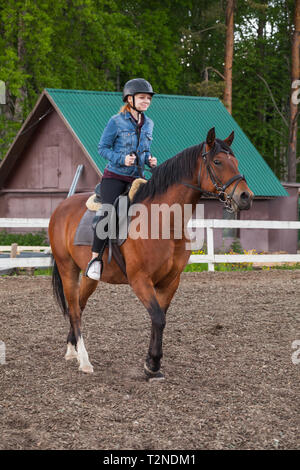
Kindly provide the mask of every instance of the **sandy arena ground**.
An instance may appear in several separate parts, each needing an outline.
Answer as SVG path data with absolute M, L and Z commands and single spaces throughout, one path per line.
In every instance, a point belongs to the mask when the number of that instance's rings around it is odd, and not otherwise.
M 50 277 L 0 277 L 0 339 L 6 345 L 6 364 L 0 365 L 0 449 L 172 449 L 299 449 L 299 433 L 300 351 L 292 348 L 293 342 L 300 339 L 300 271 L 279 270 L 226 273 L 187 273 L 182 275 L 181 283 L 168 312 L 164 340 L 164 355 L 162 367 L 167 380 L 159 383 L 146 383 L 143 373 L 143 364 L 148 347 L 150 327 L 149 315 L 129 287 L 101 284 L 91 298 L 83 315 L 83 336 L 95 371 L 92 376 L 79 372 L 77 361 L 65 362 L 64 357 L 69 326 L 53 300 Z

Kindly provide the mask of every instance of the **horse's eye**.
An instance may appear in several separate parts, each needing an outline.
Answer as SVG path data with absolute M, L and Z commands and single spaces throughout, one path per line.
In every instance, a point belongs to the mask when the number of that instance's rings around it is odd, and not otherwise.
M 215 161 L 214 159 L 214 164 L 217 165 L 221 165 L 221 161 L 216 159 Z

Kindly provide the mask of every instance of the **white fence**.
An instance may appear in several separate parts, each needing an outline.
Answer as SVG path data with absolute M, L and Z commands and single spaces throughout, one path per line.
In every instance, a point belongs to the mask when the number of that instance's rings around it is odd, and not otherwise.
M 0 271 L 15 268 L 45 267 L 51 267 L 52 262 L 50 257 L 40 257 L 36 257 L 28 258 L 0 258 Z M 0 228 L 48 228 L 49 223 L 49 219 L 35 218 L 36 219 L 20 218 L 0 218 Z M 1 247 L 1 250 L 4 251 L 8 247 Z M 26 247 L 18 247 L 19 251 Z
M 231 255 L 219 255 L 214 253 L 214 241 L 213 230 L 223 228 L 238 228 L 249 229 L 253 228 L 266 229 L 300 229 L 300 221 L 273 221 L 251 220 L 234 220 L 212 219 L 197 219 L 190 222 L 189 227 L 206 228 L 207 232 L 207 255 L 191 255 L 188 263 L 208 263 L 208 267 L 209 271 L 214 271 L 214 263 L 253 263 L 288 262 L 300 262 L 300 254 L 273 254 L 267 255 L 263 254 L 249 255 L 246 254 L 242 255 L 237 254 Z
M 214 272 L 214 263 L 245 263 L 294 262 L 300 262 L 300 254 L 274 254 L 268 255 L 262 254 L 250 255 L 246 254 L 242 255 L 238 254 L 230 255 L 219 255 L 214 253 L 214 238 L 213 233 L 214 229 L 227 228 L 236 228 L 249 229 L 253 228 L 266 229 L 289 229 L 300 230 L 300 222 L 296 221 L 277 221 L 247 220 L 200 219 L 190 221 L 189 227 L 194 228 L 204 228 L 207 232 L 207 254 L 203 255 L 191 255 L 188 263 L 208 263 L 208 269 Z M 36 257 L 32 258 L 0 258 L 0 271 L 18 267 L 47 267 L 51 266 L 51 259 L 48 257 Z M 12 218 L 8 219 L 0 219 L 0 228 L 48 228 L 49 219 L 43 219 Z

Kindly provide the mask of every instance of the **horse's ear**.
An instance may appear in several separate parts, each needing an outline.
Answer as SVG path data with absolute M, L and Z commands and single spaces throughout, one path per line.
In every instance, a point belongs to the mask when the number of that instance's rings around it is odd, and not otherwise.
M 231 146 L 231 145 L 234 139 L 234 131 L 232 131 L 232 132 L 224 141 L 230 148 Z
M 208 145 L 209 149 L 212 148 L 215 142 L 215 128 L 213 127 L 208 131 L 206 139 L 206 144 Z

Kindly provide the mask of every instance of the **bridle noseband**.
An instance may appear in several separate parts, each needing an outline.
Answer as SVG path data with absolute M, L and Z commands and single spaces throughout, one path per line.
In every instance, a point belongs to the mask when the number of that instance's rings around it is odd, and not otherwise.
M 183 183 L 184 185 L 200 192 L 204 195 L 211 196 L 217 196 L 220 202 L 224 203 L 226 210 L 233 213 L 232 202 L 233 196 L 238 185 L 242 181 L 246 181 L 244 175 L 238 174 L 230 178 L 227 182 L 223 184 L 216 175 L 213 169 L 209 163 L 207 163 L 207 155 L 212 151 L 202 152 L 205 147 L 205 143 L 203 143 L 201 150 L 201 156 L 202 160 L 200 166 L 197 179 L 197 186 L 187 183 Z M 217 192 L 217 193 L 206 191 L 201 188 L 201 180 L 202 164 L 206 162 L 207 171 L 214 186 Z M 236 182 L 233 189 L 229 195 L 224 192 L 233 182 Z M 228 154 L 230 153 L 229 151 L 222 149 L 222 151 Z

